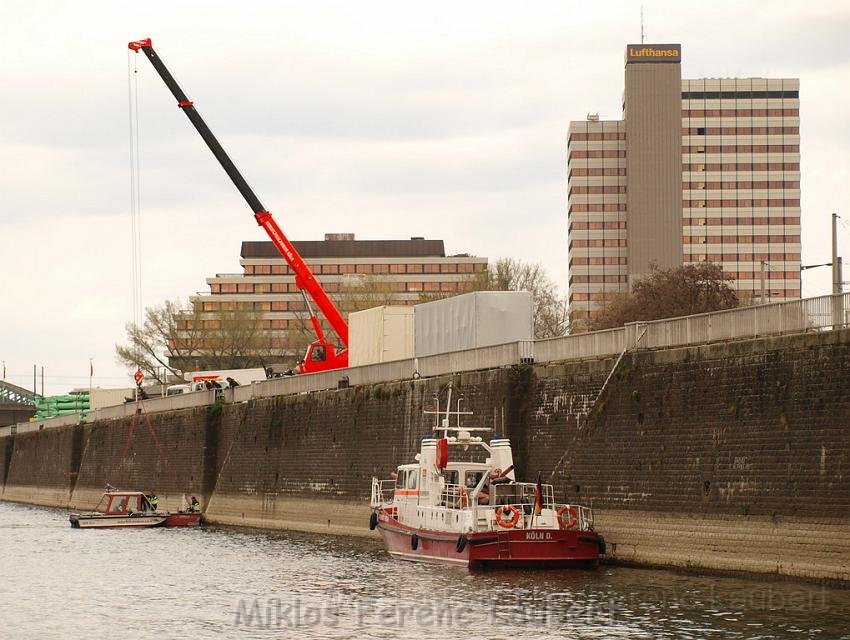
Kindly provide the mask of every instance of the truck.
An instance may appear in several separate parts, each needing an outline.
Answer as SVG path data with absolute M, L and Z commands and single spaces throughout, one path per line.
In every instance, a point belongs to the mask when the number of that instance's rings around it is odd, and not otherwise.
M 303 259 L 255 194 L 189 99 L 153 48 L 151 38 L 128 42 L 128 48 L 137 53 L 141 51 L 148 59 L 177 101 L 177 105 L 188 118 L 254 213 L 255 220 L 265 231 L 295 275 L 295 283 L 304 300 L 316 338 L 308 347 L 304 357 L 297 367 L 298 373 L 311 373 L 348 367 L 348 326 L 344 318 Z M 337 335 L 340 345 L 336 345 L 327 339 L 311 302 L 311 298 Z

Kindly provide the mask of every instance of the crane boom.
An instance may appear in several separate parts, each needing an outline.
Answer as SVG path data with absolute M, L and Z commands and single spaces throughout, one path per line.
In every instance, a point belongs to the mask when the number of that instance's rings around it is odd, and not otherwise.
M 266 232 L 282 256 L 293 270 L 296 284 L 304 299 L 317 339 L 308 349 L 307 355 L 300 367 L 301 372 L 312 372 L 347 367 L 348 326 L 342 315 L 298 252 L 260 201 L 198 112 L 152 47 L 151 38 L 129 42 L 128 48 L 137 52 L 141 50 L 149 60 L 177 101 L 178 105 L 193 125 L 252 210 L 257 222 Z M 325 338 L 319 321 L 306 294 L 312 298 L 341 341 L 344 348 L 338 351 Z

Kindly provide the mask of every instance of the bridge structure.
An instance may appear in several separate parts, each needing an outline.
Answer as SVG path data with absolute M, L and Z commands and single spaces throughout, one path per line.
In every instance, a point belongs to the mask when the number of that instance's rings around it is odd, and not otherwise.
M 36 413 L 35 400 L 38 395 L 31 391 L 5 381 L 0 381 L 0 426 L 9 425 L 27 421 L 30 417 Z

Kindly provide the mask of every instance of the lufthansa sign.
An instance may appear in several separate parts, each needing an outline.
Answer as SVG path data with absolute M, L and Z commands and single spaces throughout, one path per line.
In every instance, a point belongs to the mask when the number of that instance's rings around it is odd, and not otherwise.
M 626 51 L 626 63 L 645 62 L 681 62 L 681 45 L 677 44 L 628 44 Z

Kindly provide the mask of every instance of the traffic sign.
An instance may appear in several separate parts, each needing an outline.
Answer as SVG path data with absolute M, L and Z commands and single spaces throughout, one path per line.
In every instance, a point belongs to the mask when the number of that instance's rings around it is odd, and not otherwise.
M 137 386 L 141 386 L 144 379 L 144 374 L 141 369 L 137 369 L 137 370 L 134 375 L 134 378 L 136 382 Z

